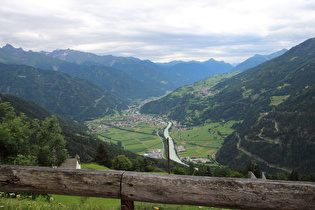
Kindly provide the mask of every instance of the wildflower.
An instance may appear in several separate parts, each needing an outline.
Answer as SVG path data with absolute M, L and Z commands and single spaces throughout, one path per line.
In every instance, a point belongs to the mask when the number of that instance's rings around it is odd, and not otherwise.
M 28 203 L 28 205 L 31 205 L 31 203 Z
M 58 203 L 58 205 L 61 205 L 61 203 Z
M 13 197 L 15 196 L 15 193 L 10 193 L 9 195 Z
M 51 196 L 49 200 L 52 201 L 55 199 L 52 197 Z
M 20 195 L 16 195 L 16 198 L 20 198 Z
M 154 207 L 155 210 L 159 210 L 159 207 Z

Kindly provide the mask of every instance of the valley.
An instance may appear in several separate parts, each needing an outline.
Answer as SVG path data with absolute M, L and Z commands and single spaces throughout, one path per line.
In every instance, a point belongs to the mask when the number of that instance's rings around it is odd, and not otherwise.
M 139 113 L 139 106 L 134 105 L 128 109 L 116 114 L 93 120 L 85 123 L 88 127 L 91 133 L 96 134 L 102 141 L 116 145 L 122 148 L 147 157 L 160 159 L 167 157 L 166 151 L 167 145 L 165 136 L 169 136 L 166 130 L 170 130 L 170 137 L 174 142 L 174 146 L 170 145 L 171 153 L 171 159 L 180 163 L 185 162 L 184 164 L 191 162 L 195 164 L 202 163 L 213 166 L 217 166 L 217 163 L 212 159 L 212 155 L 215 154 L 222 145 L 225 137 L 235 131 L 231 128 L 237 121 L 214 123 L 209 123 L 202 126 L 188 127 L 168 118 L 155 115 L 148 115 Z M 177 153 L 181 159 L 176 158 Z
M 171 121 L 169 133 L 174 142 L 177 153 L 183 162 L 204 163 L 209 166 L 224 165 L 234 168 L 244 168 L 249 161 L 256 161 L 264 171 L 274 173 L 288 169 L 294 169 L 302 173 L 310 173 L 314 171 L 314 97 L 315 87 L 314 72 L 315 38 L 311 38 L 289 50 L 284 50 L 265 56 L 256 55 L 233 68 L 229 64 L 211 59 L 205 62 L 192 61 L 188 62 L 153 63 L 151 61 L 128 57 L 103 56 L 72 50 L 59 50 L 39 53 L 16 48 L 8 44 L 0 49 L 0 89 L 1 93 L 23 98 L 39 104 L 50 111 L 67 118 L 85 124 L 88 128 L 79 127 L 66 134 L 68 123 L 62 125 L 66 135 L 68 151 L 73 156 L 78 153 L 86 162 L 92 158 L 97 146 L 101 142 L 106 142 L 112 159 L 119 150 L 135 159 L 139 155 L 161 159 L 165 158 L 165 136 L 163 132 Z M 15 104 L 18 109 L 33 117 L 34 112 Z M 34 106 L 29 102 L 25 102 L 31 110 Z M 20 99 L 10 99 L 6 96 L 7 100 L 19 101 Z M 195 78 L 192 77 L 192 71 L 196 73 Z
M 1 31 L 0 40 L 0 179 L 0 209 L 60 209 L 190 209 L 315 209 L 315 0 L 292 1 L 228 1 L 127 1 L 123 0 L 91 1 L 44 1 L 2 0 L 0 6 Z

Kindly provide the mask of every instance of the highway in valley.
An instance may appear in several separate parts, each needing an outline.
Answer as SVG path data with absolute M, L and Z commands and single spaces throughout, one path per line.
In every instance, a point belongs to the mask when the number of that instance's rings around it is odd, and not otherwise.
M 172 124 L 173 123 L 169 122 L 167 127 L 166 127 L 164 131 L 164 135 L 166 139 L 169 138 L 170 155 L 170 159 L 173 161 L 178 162 L 176 163 L 182 164 L 188 166 L 188 165 L 182 162 L 179 158 L 176 152 L 176 150 L 173 139 L 171 137 L 169 134 L 169 130 L 172 125 Z

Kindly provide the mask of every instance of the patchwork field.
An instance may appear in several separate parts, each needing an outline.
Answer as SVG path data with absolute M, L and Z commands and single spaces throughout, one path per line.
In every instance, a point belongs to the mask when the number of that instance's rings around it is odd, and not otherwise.
M 232 133 L 233 129 L 231 128 L 233 124 L 238 123 L 235 121 L 231 121 L 227 122 L 221 122 L 206 124 L 203 126 L 196 127 L 185 130 L 180 131 L 172 129 L 171 134 L 177 146 L 184 146 L 186 150 L 185 152 L 179 152 L 180 157 L 189 157 L 208 158 L 219 149 L 222 145 L 225 137 Z
M 148 116 L 142 115 L 125 116 L 109 116 L 89 122 L 89 127 L 95 133 L 104 141 L 113 143 L 133 152 L 139 154 L 147 153 L 153 149 L 162 149 L 163 147 L 161 140 L 156 134 L 159 129 L 164 129 L 166 123 L 160 126 L 157 122 L 158 120 Z M 170 132 L 170 134 L 173 138 L 177 146 L 184 146 L 186 151 L 179 152 L 180 157 L 201 158 L 207 158 L 211 159 L 212 154 L 218 151 L 224 142 L 224 138 L 233 132 L 232 126 L 238 121 L 230 121 L 228 122 L 223 122 L 209 123 L 202 126 L 185 129 L 179 129 L 173 126 Z
M 125 149 L 133 152 L 139 154 L 147 153 L 152 149 L 162 149 L 163 147 L 162 142 L 156 134 L 158 130 L 163 128 L 163 126 L 155 126 L 148 123 L 138 122 L 128 126 L 121 127 L 115 126 L 110 125 L 119 122 L 123 122 L 122 118 L 117 117 L 115 118 L 103 118 L 89 124 L 99 129 L 95 132 L 99 135 L 99 138 L 107 142 L 110 142 L 115 144 L 120 145 Z

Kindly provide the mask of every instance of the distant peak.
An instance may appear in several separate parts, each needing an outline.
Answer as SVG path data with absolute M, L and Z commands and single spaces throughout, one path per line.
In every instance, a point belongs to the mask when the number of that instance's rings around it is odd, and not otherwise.
M 13 45 L 7 44 L 2 48 L 7 49 L 16 49 L 12 46 Z
M 15 48 L 11 45 L 9 44 L 6 44 L 2 49 L 9 50 L 13 51 L 11 50 L 25 51 L 21 48 Z

